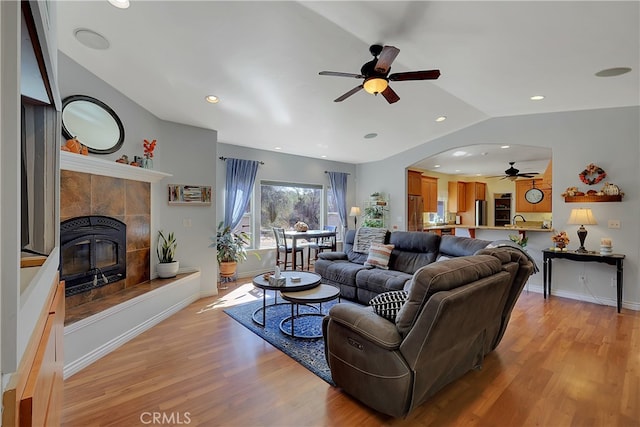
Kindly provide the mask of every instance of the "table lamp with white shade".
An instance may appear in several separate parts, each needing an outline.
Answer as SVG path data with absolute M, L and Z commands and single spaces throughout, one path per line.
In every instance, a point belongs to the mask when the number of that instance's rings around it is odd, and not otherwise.
M 567 224 L 576 225 L 580 225 L 580 226 L 577 232 L 580 243 L 580 247 L 578 248 L 576 252 L 583 253 L 589 252 L 584 248 L 584 243 L 587 235 L 587 231 L 584 225 L 597 225 L 595 218 L 592 213 L 591 209 L 587 208 L 577 208 L 572 210 Z
M 354 228 L 357 229 L 357 217 L 361 215 L 361 212 L 360 207 L 356 206 L 352 207 L 351 206 L 349 216 L 353 216 L 354 218 Z

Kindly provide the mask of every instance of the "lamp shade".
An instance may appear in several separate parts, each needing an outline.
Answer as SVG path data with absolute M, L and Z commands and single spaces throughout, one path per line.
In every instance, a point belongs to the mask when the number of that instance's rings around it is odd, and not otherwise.
M 577 208 L 572 210 L 567 224 L 576 225 L 596 225 L 597 221 L 593 215 L 591 209 L 587 208 Z
M 380 93 L 386 89 L 388 85 L 387 79 L 375 77 L 374 78 L 370 78 L 366 80 L 363 84 L 364 90 L 371 94 L 375 94 Z
M 360 207 L 354 206 L 355 207 L 351 207 L 350 210 L 349 216 L 359 216 L 361 213 Z

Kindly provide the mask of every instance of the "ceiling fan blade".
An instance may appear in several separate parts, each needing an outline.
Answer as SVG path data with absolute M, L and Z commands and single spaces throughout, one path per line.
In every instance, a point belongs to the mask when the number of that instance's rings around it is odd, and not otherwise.
M 334 102 L 340 102 L 344 100 L 354 94 L 363 89 L 363 85 L 359 85 L 334 100 Z
M 390 105 L 391 104 L 396 102 L 400 99 L 396 92 L 389 86 L 387 86 L 387 88 L 383 91 L 381 93 Z
M 348 77 L 353 78 L 364 78 L 364 76 L 360 74 L 348 73 L 340 72 L 326 71 L 323 71 L 319 72 L 319 75 L 330 76 Z
M 437 70 L 433 70 L 417 71 L 407 72 L 395 73 L 388 76 L 388 79 L 392 81 L 422 80 L 437 79 L 440 75 L 440 71 L 436 69 Z
M 388 72 L 392 62 L 393 62 L 401 50 L 393 46 L 384 46 L 384 47 L 379 56 L 375 68 L 376 72 L 385 74 Z

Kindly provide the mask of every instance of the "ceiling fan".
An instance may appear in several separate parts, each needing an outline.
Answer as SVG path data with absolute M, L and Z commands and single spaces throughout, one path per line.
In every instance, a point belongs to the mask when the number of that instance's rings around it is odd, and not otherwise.
M 328 71 L 321 71 L 319 75 L 331 76 L 348 77 L 360 79 L 364 79 L 364 82 L 334 100 L 334 102 L 340 102 L 363 89 L 369 93 L 376 95 L 379 93 L 391 104 L 397 102 L 400 98 L 392 88 L 388 85 L 389 81 L 426 80 L 432 80 L 436 79 L 441 75 L 439 70 L 414 71 L 389 74 L 391 64 L 394 60 L 401 50 L 393 46 L 384 46 L 375 44 L 369 48 L 370 53 L 374 56 L 374 59 L 366 63 L 361 67 L 360 74 Z
M 532 178 L 539 174 L 538 172 L 534 172 L 520 173 L 519 169 L 517 169 L 513 166 L 516 162 L 509 162 L 510 167 L 504 171 L 505 175 L 492 176 L 487 178 L 497 178 L 515 180 L 518 178 Z

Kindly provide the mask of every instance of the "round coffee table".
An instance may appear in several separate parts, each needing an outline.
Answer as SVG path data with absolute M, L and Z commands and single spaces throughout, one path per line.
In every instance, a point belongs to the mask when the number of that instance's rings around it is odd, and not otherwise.
M 268 306 L 281 304 L 277 302 L 277 291 L 293 293 L 309 290 L 316 287 L 320 284 L 321 276 L 315 273 L 298 271 L 282 271 L 280 276 L 285 277 L 286 281 L 284 285 L 271 285 L 268 280 L 261 275 L 253 277 L 253 285 L 263 290 L 263 302 L 262 307 L 255 310 L 252 316 L 254 322 L 264 327 L 266 323 L 266 290 L 272 290 L 276 291 L 276 295 L 274 303 Z M 257 315 L 262 310 L 262 321 L 258 320 Z M 297 277 L 301 280 L 295 282 L 291 279 Z
M 336 287 L 324 284 L 320 285 L 308 290 L 295 292 L 281 292 L 282 298 L 291 303 L 291 316 L 284 318 L 280 323 L 280 328 L 283 333 L 292 337 L 313 339 L 322 337 L 322 334 L 316 335 L 295 335 L 295 330 L 294 321 L 297 319 L 310 316 L 315 317 L 322 317 L 326 316 L 322 312 L 322 303 L 338 299 L 340 295 L 340 290 Z M 298 310 L 300 305 L 319 304 L 318 312 L 310 313 L 304 313 L 300 314 Z M 289 320 L 291 323 L 290 328 L 286 328 L 285 325 Z M 294 315 L 294 305 L 297 311 Z

